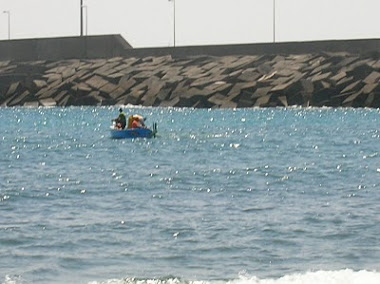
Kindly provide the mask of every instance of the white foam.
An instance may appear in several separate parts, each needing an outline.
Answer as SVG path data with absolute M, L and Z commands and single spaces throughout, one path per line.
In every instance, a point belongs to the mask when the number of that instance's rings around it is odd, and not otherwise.
M 5 281 L 0 283 L 3 284 L 19 284 L 24 283 L 21 281 L 23 281 L 21 277 L 19 276 L 15 276 L 5 275 L 4 280 Z
M 350 269 L 344 269 L 346 270 L 332 271 L 320 271 L 286 275 L 279 278 L 273 278 L 261 279 L 255 276 L 246 276 L 248 275 L 241 276 L 237 279 L 228 281 L 187 281 L 176 278 L 162 280 L 156 279 L 136 280 L 132 278 L 118 279 L 110 279 L 102 282 L 92 281 L 87 284 L 380 284 L 380 272 L 363 270 L 361 271 L 354 271 Z
M 346 270 L 334 271 L 324 271 L 308 272 L 300 274 L 295 274 L 287 275 L 277 279 L 260 279 L 256 277 L 249 277 L 245 276 L 236 281 L 232 281 L 228 284 L 380 284 L 380 273 L 362 270 L 363 271 L 354 271 L 350 269 L 344 269 Z

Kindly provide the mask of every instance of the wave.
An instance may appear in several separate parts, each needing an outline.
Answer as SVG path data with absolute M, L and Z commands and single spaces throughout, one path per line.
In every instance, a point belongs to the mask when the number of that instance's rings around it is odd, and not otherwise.
M 354 271 L 350 269 L 344 269 L 346 270 L 332 271 L 322 271 L 299 273 L 287 275 L 279 278 L 271 278 L 261 279 L 255 276 L 246 276 L 248 275 L 240 276 L 238 279 L 225 281 L 219 280 L 210 281 L 192 280 L 192 281 L 171 277 L 160 279 L 139 279 L 133 278 L 115 279 L 111 279 L 99 282 L 95 281 L 88 282 L 88 284 L 364 284 L 376 284 L 380 283 L 380 272 L 363 270 L 359 271 Z

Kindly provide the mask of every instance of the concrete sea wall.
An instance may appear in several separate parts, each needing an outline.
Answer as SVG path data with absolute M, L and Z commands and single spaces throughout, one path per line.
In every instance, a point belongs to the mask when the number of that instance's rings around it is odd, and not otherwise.
M 53 59 L 52 54 L 45 58 L 36 52 L 38 59 L 29 56 L 27 61 L 13 59 L 0 61 L 0 106 L 41 106 L 100 105 L 128 104 L 149 106 L 211 108 L 298 106 L 367 107 L 380 108 L 380 71 L 379 40 L 359 41 L 300 43 L 194 47 L 146 49 L 132 49 L 127 43 L 121 43 L 121 47 L 113 44 L 107 52 L 102 53 L 101 48 L 90 56 L 80 56 L 74 59 Z M 68 52 L 63 57 L 70 57 Z
M 132 48 L 124 38 L 119 35 L 103 35 L 101 36 L 75 37 L 45 38 L 10 40 L 0 41 L 0 60 L 4 61 L 9 60 L 18 62 L 23 61 L 52 60 L 59 60 L 77 58 L 108 58 L 123 55 L 127 50 Z

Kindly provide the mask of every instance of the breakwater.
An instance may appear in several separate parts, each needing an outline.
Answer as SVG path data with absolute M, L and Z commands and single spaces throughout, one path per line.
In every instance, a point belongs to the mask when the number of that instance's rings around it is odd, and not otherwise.
M 89 58 L 54 60 L 36 60 L 26 61 L 8 60 L 0 61 L 0 106 L 50 106 L 134 104 L 146 106 L 216 108 L 262 107 L 291 106 L 371 107 L 380 108 L 380 59 L 378 51 L 362 53 L 351 51 L 318 51 L 306 52 L 302 50 L 296 53 L 271 53 L 219 55 L 202 54 L 178 55 L 165 54 L 166 49 L 159 49 L 162 55 L 150 50 L 140 50 L 126 49 L 126 52 L 119 52 L 120 56 L 105 58 Z M 224 52 L 219 47 L 219 54 Z

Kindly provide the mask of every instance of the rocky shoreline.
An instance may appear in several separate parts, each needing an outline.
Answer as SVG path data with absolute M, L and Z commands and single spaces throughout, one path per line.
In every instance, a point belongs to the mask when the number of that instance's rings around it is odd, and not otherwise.
M 345 52 L 319 52 L 311 54 L 202 56 L 186 56 L 178 58 L 170 56 L 126 57 L 115 57 L 107 59 L 86 59 L 30 61 L 26 62 L 0 61 L 0 107 L 24 106 L 69 106 L 88 105 L 93 106 L 116 105 L 133 105 L 171 107 L 222 108 L 297 106 L 361 107 L 380 108 L 380 59 L 378 53 L 362 55 Z

